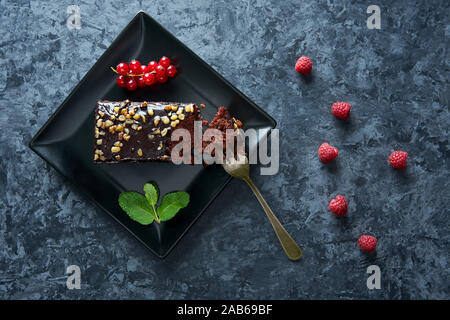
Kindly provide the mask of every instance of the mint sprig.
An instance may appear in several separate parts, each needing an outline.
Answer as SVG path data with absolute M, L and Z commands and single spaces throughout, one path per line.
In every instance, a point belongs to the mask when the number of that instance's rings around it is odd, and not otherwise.
M 189 194 L 185 192 L 181 191 L 179 192 L 167 193 L 163 198 L 160 205 L 157 209 L 157 214 L 161 221 L 166 221 L 172 219 L 177 213 L 180 209 L 186 207 L 190 201 Z
M 155 218 L 154 210 L 145 197 L 141 194 L 137 192 L 132 191 L 128 191 L 120 194 L 119 199 L 119 204 L 124 211 L 130 216 L 130 218 L 144 225 L 151 224 Z
M 135 221 L 144 225 L 149 225 L 155 220 L 159 223 L 162 221 L 166 221 L 171 219 L 178 213 L 180 209 L 184 208 L 189 204 L 190 198 L 189 193 L 182 191 L 172 192 L 164 195 L 159 206 L 157 206 L 160 194 L 160 191 L 156 182 L 150 181 L 143 186 L 144 195 L 134 191 L 128 191 L 120 193 L 118 201 L 121 208 Z
M 143 188 L 145 195 L 145 197 L 148 202 L 152 207 L 153 211 L 152 211 L 155 217 L 155 219 L 159 224 L 160 220 L 158 216 L 156 209 L 156 205 L 158 201 L 160 193 L 159 189 L 156 183 L 156 182 L 151 181 L 151 182 L 145 184 Z

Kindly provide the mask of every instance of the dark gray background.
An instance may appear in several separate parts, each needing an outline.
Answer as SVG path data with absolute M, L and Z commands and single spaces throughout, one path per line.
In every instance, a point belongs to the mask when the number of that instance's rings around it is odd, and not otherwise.
M 450 93 L 449 80 L 450 2 L 446 1 L 293 1 L 173 1 L 124 1 L 0 1 L 0 194 L 0 297 L 9 299 L 112 298 L 258 298 L 394 298 L 449 298 L 449 146 L 448 142 Z M 165 260 L 160 260 L 147 251 L 120 226 L 92 204 L 27 147 L 29 141 L 119 33 L 140 9 L 146 11 L 277 120 L 281 135 L 280 172 L 275 176 L 254 176 L 254 180 L 287 229 L 304 249 L 304 259 L 294 264 L 285 257 L 261 208 L 244 183 L 233 180 Z M 324 140 L 339 148 L 341 154 L 335 163 L 324 165 L 317 160 L 317 148 Z M 348 216 L 339 220 L 328 211 L 328 201 L 338 193 L 345 195 L 349 201 Z M 387 156 L 395 149 L 407 150 L 410 155 L 406 172 L 395 171 L 387 164 Z M 67 291 L 65 269 L 70 264 L 80 265 L 82 272 L 82 290 Z M 352 120 L 345 124 L 331 116 L 330 107 L 335 100 L 352 103 Z M 365 233 L 374 234 L 379 240 L 376 255 L 364 255 L 355 244 L 358 236 Z M 66 26 L 66 7 L 76 3 L 81 7 L 82 30 L 69 30 Z M 368 30 L 366 9 L 371 3 L 381 6 L 382 30 Z M 367 290 L 366 269 L 371 263 L 381 267 L 382 289 Z M 313 60 L 313 71 L 310 77 L 302 78 L 294 70 L 295 61 L 302 54 Z

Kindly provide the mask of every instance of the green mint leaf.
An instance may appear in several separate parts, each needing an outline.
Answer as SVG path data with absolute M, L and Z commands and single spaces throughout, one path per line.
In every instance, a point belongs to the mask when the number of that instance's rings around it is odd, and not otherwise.
M 165 194 L 162 200 L 160 205 L 157 209 L 157 213 L 161 221 L 166 221 L 174 217 L 180 209 L 185 208 L 188 204 L 190 200 L 190 197 L 188 193 L 183 191 L 179 191 Z
M 139 223 L 144 225 L 148 225 L 152 223 L 155 218 L 154 210 L 147 200 L 145 196 L 137 192 L 131 191 L 127 191 L 120 194 L 118 199 L 120 207 L 130 216 L 130 218 Z
M 145 196 L 148 201 L 150 204 L 150 205 L 154 207 L 158 201 L 160 193 L 160 191 L 156 182 L 152 181 L 150 181 L 144 185 L 143 189 L 145 193 Z

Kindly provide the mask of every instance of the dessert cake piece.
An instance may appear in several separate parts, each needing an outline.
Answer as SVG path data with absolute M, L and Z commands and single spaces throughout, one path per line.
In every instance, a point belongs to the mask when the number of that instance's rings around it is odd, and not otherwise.
M 97 103 L 95 114 L 94 162 L 101 162 L 112 163 L 122 161 L 169 161 L 172 147 L 170 140 L 171 134 L 175 128 L 183 128 L 189 130 L 193 136 L 194 121 L 199 120 L 200 114 L 197 106 L 192 103 L 158 102 L 132 102 L 128 100 L 116 102 L 104 100 Z
M 222 132 L 222 140 L 204 141 L 203 140 L 202 151 L 204 153 L 208 152 L 205 149 L 212 144 L 216 144 L 218 148 L 222 148 L 224 156 L 226 155 L 237 158 L 238 149 L 237 146 L 237 137 L 234 137 L 234 154 L 227 154 L 227 129 L 236 130 L 242 127 L 242 122 L 232 117 L 228 111 L 225 107 L 221 106 L 218 110 L 214 117 L 208 125 L 208 129 L 216 129 Z M 214 157 L 214 150 L 209 154 Z M 245 155 L 245 150 L 243 154 Z

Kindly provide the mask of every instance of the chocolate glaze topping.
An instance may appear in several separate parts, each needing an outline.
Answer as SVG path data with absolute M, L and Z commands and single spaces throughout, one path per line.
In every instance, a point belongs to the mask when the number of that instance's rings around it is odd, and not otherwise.
M 199 120 L 199 111 L 197 106 L 192 103 L 162 102 L 105 101 L 98 101 L 95 116 L 94 161 L 112 163 L 122 161 L 170 161 L 170 152 L 173 145 L 170 141 L 171 134 L 174 129 L 181 128 L 192 130 L 194 121 Z

